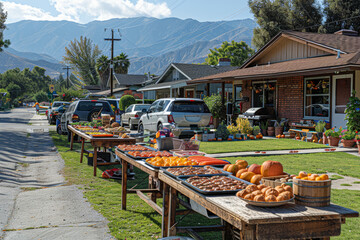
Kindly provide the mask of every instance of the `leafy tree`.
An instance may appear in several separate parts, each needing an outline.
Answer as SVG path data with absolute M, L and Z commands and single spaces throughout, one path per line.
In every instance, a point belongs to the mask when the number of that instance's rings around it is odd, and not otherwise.
M 106 55 L 102 55 L 97 59 L 96 64 L 96 69 L 99 75 L 100 79 L 100 84 L 99 84 L 102 89 L 106 88 L 107 80 L 108 82 L 108 77 L 110 73 L 110 61 Z
M 10 44 L 10 40 L 4 40 L 3 37 L 4 39 L 3 33 L 6 28 L 5 22 L 6 22 L 7 16 L 7 12 L 5 12 L 3 8 L 3 4 L 4 3 L 0 2 L 0 52 L 3 51 L 3 47 L 8 48 Z
M 360 18 L 355 16 L 360 16 L 360 1 L 356 0 L 345 0 L 347 1 L 339 0 L 324 0 L 324 12 L 326 16 L 325 25 L 324 27 L 327 33 L 333 33 L 343 28 L 348 29 L 352 28 L 357 31 L 360 31 Z M 348 18 L 355 17 L 344 21 L 339 21 L 337 20 Z
M 214 94 L 211 96 L 205 97 L 204 100 L 205 103 L 209 109 L 211 113 L 214 118 L 219 118 L 220 120 L 221 121 L 226 119 L 226 109 L 223 103 L 222 102 L 221 95 L 219 94 Z
M 130 65 L 130 62 L 127 55 L 125 53 L 121 53 L 121 54 L 115 57 L 114 58 L 114 69 L 115 73 L 122 74 L 126 74 L 128 73 L 128 69 Z
M 79 40 L 75 39 L 65 48 L 65 55 L 63 58 L 64 61 L 72 66 L 76 70 L 76 74 L 79 76 L 82 81 L 89 85 L 97 85 L 99 81 L 99 76 L 96 70 L 96 60 L 99 56 L 101 52 L 96 44 L 93 44 L 92 40 L 86 37 L 81 36 Z
M 44 91 L 41 91 L 37 93 L 36 92 L 35 97 L 36 101 L 40 103 L 41 102 L 45 102 L 49 101 L 48 96 Z
M 13 100 L 22 95 L 22 94 L 20 86 L 12 82 L 7 86 L 7 90 L 11 95 L 11 100 Z
M 233 66 L 241 66 L 253 53 L 254 55 L 254 50 L 249 47 L 246 43 L 242 41 L 240 42 L 235 42 L 234 40 L 230 43 L 226 41 L 224 42 L 223 43 L 220 48 L 215 48 L 214 50 L 210 49 L 210 53 L 211 52 L 205 60 L 205 63 L 209 65 L 217 65 L 219 60 L 219 58 L 230 58 L 232 67 Z
M 320 8 L 316 3 L 315 0 L 249 0 L 249 6 L 256 19 L 259 27 L 254 28 L 253 35 L 252 44 L 258 49 L 265 45 L 267 42 L 282 30 L 299 30 L 313 32 L 318 32 L 318 27 L 306 28 L 310 26 L 321 24 L 322 20 L 322 16 Z

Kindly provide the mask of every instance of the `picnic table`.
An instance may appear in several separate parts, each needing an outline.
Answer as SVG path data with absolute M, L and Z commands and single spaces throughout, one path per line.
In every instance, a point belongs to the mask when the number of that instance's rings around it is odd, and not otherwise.
M 99 163 L 97 162 L 98 158 L 97 153 L 99 148 L 103 147 L 105 152 L 106 152 L 107 148 L 111 148 L 119 145 L 120 144 L 135 144 L 136 140 L 133 138 L 128 138 L 106 137 L 94 137 L 87 134 L 78 130 L 72 126 L 68 124 L 68 128 L 71 134 L 70 150 L 73 150 L 74 136 L 77 135 L 80 137 L 81 144 L 81 148 L 80 163 L 82 163 L 84 153 L 88 151 L 85 150 L 85 145 L 86 139 L 94 148 L 93 160 L 94 176 L 96 176 L 97 166 L 118 164 L 120 163 L 109 162 Z
M 312 134 L 313 136 L 319 134 L 315 131 L 311 131 L 310 129 L 289 129 L 289 132 L 295 132 L 297 137 L 298 135 L 300 138 L 304 136 L 305 136 L 306 141 L 308 141 L 307 134 Z
M 182 233 L 186 232 L 200 240 L 201 238 L 196 232 L 207 231 L 222 231 L 222 239 L 229 239 L 250 239 L 329 239 L 330 236 L 336 236 L 341 234 L 341 224 L 345 223 L 345 218 L 359 216 L 358 212 L 333 204 L 329 206 L 318 208 L 289 204 L 280 207 L 270 208 L 250 206 L 236 196 L 224 195 L 204 195 L 186 186 L 179 180 L 168 175 L 161 170 L 153 168 L 146 164 L 145 161 L 137 160 L 116 149 L 115 153 L 122 161 L 122 210 L 126 210 L 127 194 L 136 194 L 157 212 L 162 215 L 162 237 L 174 236 L 178 233 Z M 204 226 L 197 226 L 177 227 L 176 216 L 188 214 L 193 211 L 189 203 L 184 201 L 177 196 L 180 194 L 187 197 L 209 211 L 217 215 L 222 221 L 222 225 Z M 127 189 L 127 164 L 131 164 L 149 175 L 149 183 L 147 189 Z M 163 198 L 163 204 L 162 208 L 156 204 L 156 199 L 161 197 Z M 185 210 L 180 210 L 176 208 L 179 203 L 187 208 Z

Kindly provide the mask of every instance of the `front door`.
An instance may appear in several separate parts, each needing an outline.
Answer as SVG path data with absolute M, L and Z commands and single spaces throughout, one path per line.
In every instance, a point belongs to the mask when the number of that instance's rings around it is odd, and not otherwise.
M 194 98 L 194 90 L 192 89 L 188 89 L 186 90 L 185 91 L 185 97 L 188 98 Z
M 346 104 L 348 103 L 353 87 L 353 76 L 352 74 L 349 74 L 345 75 L 333 76 L 332 89 L 332 127 L 338 128 L 341 127 L 346 128 L 345 114 Z

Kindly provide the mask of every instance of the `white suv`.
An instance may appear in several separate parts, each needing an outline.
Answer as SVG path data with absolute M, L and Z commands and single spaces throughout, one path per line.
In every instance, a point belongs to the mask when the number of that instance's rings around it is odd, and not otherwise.
M 204 101 L 200 99 L 190 98 L 167 98 L 163 99 L 160 99 L 154 102 L 150 107 L 147 112 L 142 115 L 139 121 L 138 130 L 139 133 L 143 133 L 144 129 L 148 130 L 151 132 L 155 132 L 165 127 L 170 128 L 174 124 L 177 129 L 181 130 L 181 135 L 186 135 L 191 136 L 194 134 L 194 130 L 196 130 L 200 127 L 208 127 L 213 124 L 213 118 L 209 110 Z

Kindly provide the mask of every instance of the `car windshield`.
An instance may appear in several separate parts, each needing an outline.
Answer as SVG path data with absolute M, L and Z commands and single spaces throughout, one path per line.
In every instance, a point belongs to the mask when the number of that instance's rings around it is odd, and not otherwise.
M 54 104 L 53 102 L 52 108 L 55 108 L 60 106 L 66 103 L 59 102 L 55 102 Z M 68 102 L 67 104 L 69 104 Z
M 150 106 L 151 105 L 136 105 L 134 109 L 134 111 L 142 111 L 143 109 L 148 110 Z
M 96 109 L 96 110 L 100 110 L 102 107 L 102 111 L 107 112 L 111 112 L 110 105 L 104 102 L 92 101 L 82 101 L 80 102 L 79 102 L 77 110 L 80 111 L 90 111 Z
M 174 102 L 173 103 L 171 109 L 172 112 L 187 112 L 206 113 L 210 113 L 209 109 L 208 108 L 204 102 L 194 101 L 176 101 Z

